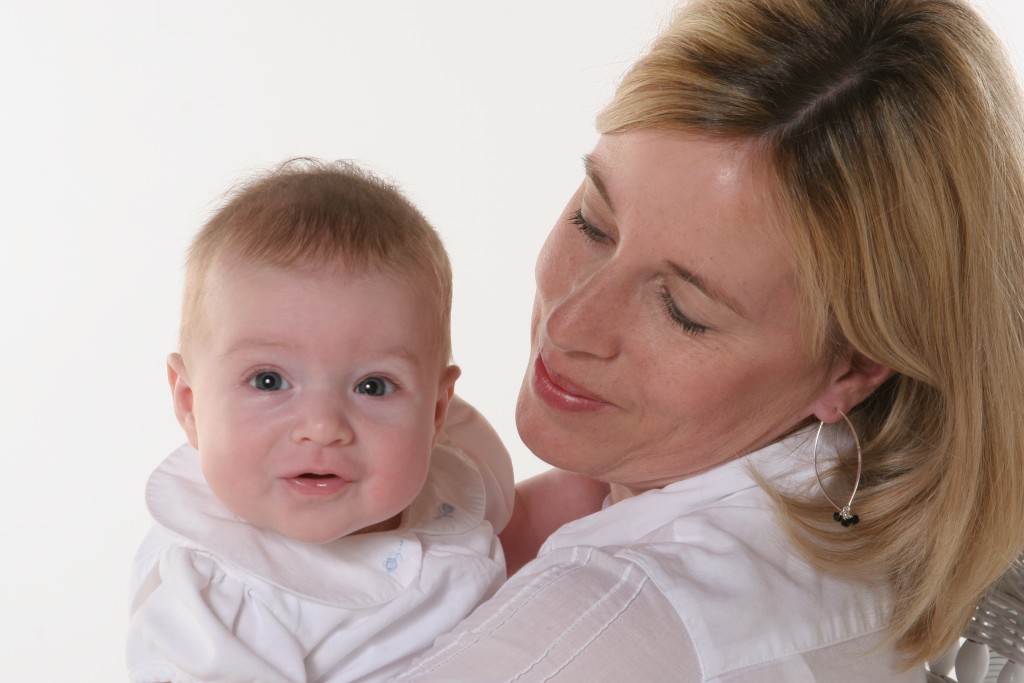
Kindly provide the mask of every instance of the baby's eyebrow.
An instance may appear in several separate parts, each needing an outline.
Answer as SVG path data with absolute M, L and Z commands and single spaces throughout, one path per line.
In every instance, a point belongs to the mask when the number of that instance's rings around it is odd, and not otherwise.
M 230 355 L 244 349 L 285 348 L 296 348 L 295 344 L 283 341 L 253 337 L 245 337 L 234 341 L 225 351 L 223 355 Z
M 582 157 L 585 173 L 600 195 L 608 207 L 614 212 L 614 208 L 611 201 L 610 196 L 598 170 L 599 165 L 593 155 L 588 153 Z
M 413 348 L 406 346 L 394 346 L 382 348 L 378 350 L 378 355 L 384 358 L 395 358 L 413 364 L 420 362 L 421 356 Z
M 291 341 L 254 337 L 243 337 L 233 342 L 220 356 L 227 357 L 234 354 L 256 352 L 278 349 L 289 350 L 301 349 L 303 344 Z M 381 347 L 374 350 L 373 355 L 376 361 L 395 360 L 413 366 L 420 365 L 423 361 L 422 354 L 418 352 L 416 348 L 403 344 Z

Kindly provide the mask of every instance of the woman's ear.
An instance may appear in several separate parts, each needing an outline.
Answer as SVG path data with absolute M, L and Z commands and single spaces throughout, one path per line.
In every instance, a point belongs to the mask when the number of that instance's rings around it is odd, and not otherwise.
M 873 393 L 883 383 L 895 374 L 894 370 L 855 351 L 850 351 L 845 357 L 834 365 L 830 382 L 818 396 L 812 407 L 812 411 L 817 419 L 827 423 L 833 423 L 841 419 L 840 411 L 847 413 Z
M 435 405 L 434 426 L 434 433 L 432 442 L 432 446 L 436 444 L 438 438 L 447 418 L 448 407 L 451 399 L 454 393 L 455 382 L 461 374 L 461 369 L 455 365 L 450 365 L 442 372 L 439 384 L 437 398 Z
M 185 432 L 190 444 L 198 450 L 199 445 L 193 408 L 194 397 L 192 388 L 187 377 L 184 361 L 180 353 L 171 353 L 167 359 L 167 374 L 172 394 L 173 407 L 177 420 Z

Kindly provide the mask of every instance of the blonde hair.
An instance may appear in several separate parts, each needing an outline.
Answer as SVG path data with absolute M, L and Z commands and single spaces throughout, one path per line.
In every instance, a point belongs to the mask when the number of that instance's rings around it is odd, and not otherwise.
M 832 507 L 819 495 L 806 499 L 771 491 L 794 540 L 818 567 L 860 578 L 883 577 L 894 587 L 889 636 L 904 652 L 908 668 L 938 653 L 962 632 L 980 595 L 1024 545 L 1024 185 L 1022 112 L 1016 79 L 996 37 L 969 6 L 957 0 L 698 0 L 682 8 L 648 53 L 628 73 L 597 123 L 602 134 L 645 128 L 677 129 L 712 137 L 749 141 L 775 182 L 776 205 L 770 208 L 791 241 L 811 353 L 825 360 L 850 347 L 898 372 L 851 414 L 864 447 L 864 471 L 856 506 L 860 524 L 847 530 L 831 522 Z
M 202 327 L 200 308 L 207 273 L 218 258 L 226 258 L 283 268 L 313 268 L 338 262 L 355 269 L 378 268 L 398 276 L 418 278 L 410 286 L 433 288 L 437 304 L 437 343 L 444 363 L 450 359 L 450 317 L 452 293 L 452 273 L 448 257 L 440 238 L 423 215 L 394 186 L 349 162 L 328 162 L 305 158 L 289 160 L 270 172 L 258 174 L 234 188 L 223 205 L 196 235 L 187 254 L 179 343 L 183 350 Z

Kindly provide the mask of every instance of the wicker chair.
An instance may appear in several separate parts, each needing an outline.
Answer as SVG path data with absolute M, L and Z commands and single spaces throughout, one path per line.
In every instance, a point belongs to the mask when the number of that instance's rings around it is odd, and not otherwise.
M 962 641 L 954 646 L 941 657 L 927 664 L 929 680 L 937 683 L 955 680 L 959 683 L 981 683 L 988 680 L 997 683 L 1024 683 L 1024 552 L 1022 552 L 1007 571 L 992 587 L 977 607 Z M 955 670 L 955 678 L 949 677 Z

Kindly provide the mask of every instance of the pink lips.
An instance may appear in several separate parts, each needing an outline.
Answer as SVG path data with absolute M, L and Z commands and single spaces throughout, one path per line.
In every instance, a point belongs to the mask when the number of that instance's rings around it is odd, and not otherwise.
M 566 378 L 550 371 L 544 361 L 542 355 L 538 353 L 534 366 L 532 385 L 537 396 L 550 406 L 564 410 L 575 411 L 592 411 L 610 407 L 610 403 L 599 397 L 576 385 Z
M 320 474 L 309 472 L 283 478 L 293 489 L 302 494 L 316 496 L 325 496 L 335 494 L 347 486 L 351 482 L 333 474 Z

